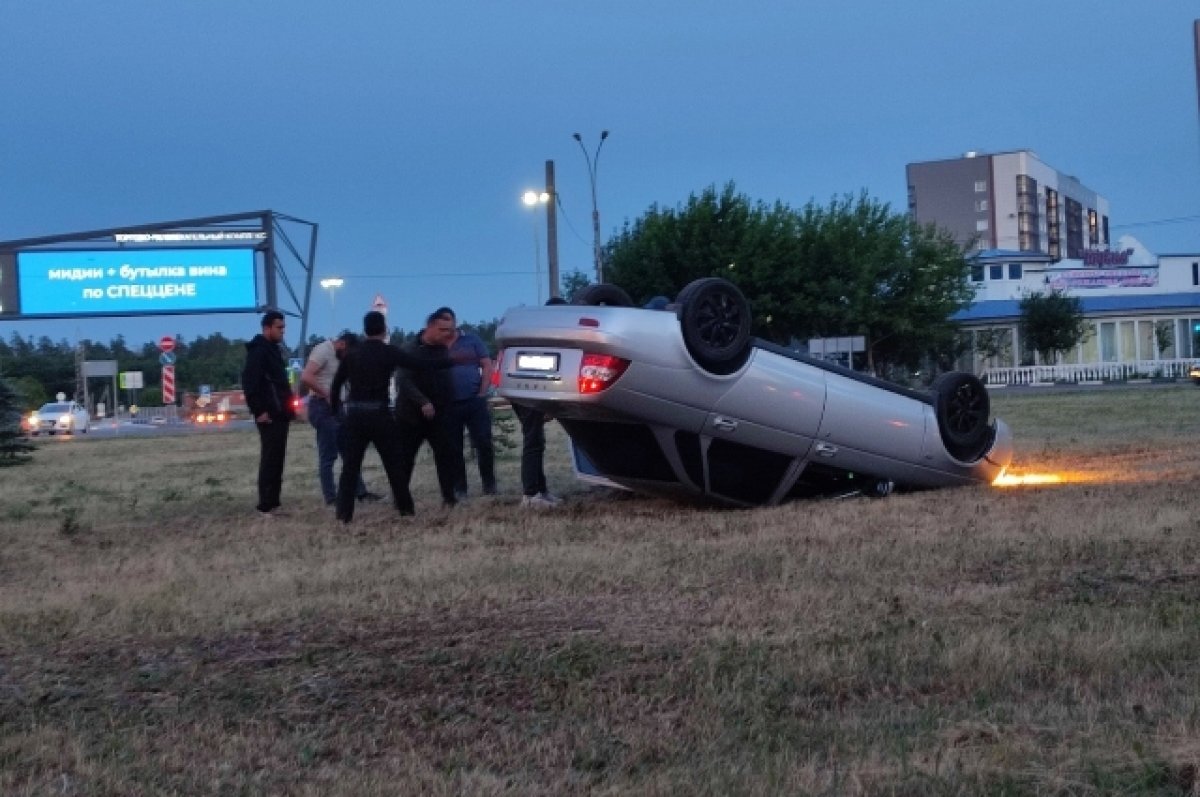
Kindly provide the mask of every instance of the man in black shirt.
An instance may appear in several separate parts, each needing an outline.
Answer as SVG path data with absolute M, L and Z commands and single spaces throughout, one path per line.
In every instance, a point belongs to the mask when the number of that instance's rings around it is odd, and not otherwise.
M 422 443 L 427 440 L 433 452 L 438 481 L 444 505 L 453 506 L 456 502 L 454 486 L 456 469 L 450 438 L 447 411 L 452 399 L 453 387 L 450 374 L 444 371 L 412 371 L 401 369 L 398 381 L 396 413 L 401 444 L 401 476 L 404 482 L 407 508 L 412 510 L 412 500 L 408 488 L 416 458 Z M 426 327 L 404 351 L 425 360 L 449 361 L 448 345 L 454 335 L 454 321 L 436 312 L 427 317 Z
M 407 481 L 400 477 L 400 444 L 395 421 L 388 405 L 388 391 L 393 373 L 398 366 L 416 370 L 445 369 L 454 365 L 450 360 L 436 361 L 420 359 L 387 343 L 387 324 L 382 312 L 370 311 L 364 317 L 365 341 L 341 360 L 330 391 L 334 413 L 345 407 L 346 446 L 336 499 L 337 518 L 347 524 L 352 520 L 355 506 L 355 491 L 367 445 L 373 444 L 381 457 L 397 508 L 403 516 L 413 514 L 411 496 L 405 501 L 408 490 Z M 349 396 L 343 402 L 341 389 L 349 381 Z
M 247 355 L 241 377 L 244 396 L 260 437 L 260 460 L 257 480 L 258 498 L 257 511 L 265 516 L 279 514 L 282 479 L 290 421 L 295 417 L 292 391 L 287 377 L 280 345 L 284 337 L 285 324 L 283 313 L 271 309 L 263 315 L 261 322 L 262 332 L 246 344 Z

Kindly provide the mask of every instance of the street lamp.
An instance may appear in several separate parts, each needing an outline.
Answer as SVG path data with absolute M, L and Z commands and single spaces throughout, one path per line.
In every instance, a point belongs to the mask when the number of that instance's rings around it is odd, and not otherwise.
M 600 139 L 595 150 L 594 156 L 589 154 L 579 133 L 574 133 L 573 137 L 579 145 L 584 155 L 587 165 L 591 191 L 594 240 L 594 258 L 597 283 L 603 282 L 603 266 L 600 239 L 600 231 L 596 189 L 596 179 L 599 153 L 604 141 L 609 135 L 609 130 L 603 130 L 600 135 Z
M 338 331 L 336 327 L 336 312 L 334 300 L 334 293 L 336 289 L 342 287 L 344 283 L 344 279 L 337 277 L 325 278 L 320 280 L 320 286 L 329 292 L 331 307 L 331 325 L 333 328 L 333 333 L 336 337 Z
M 533 238 L 535 258 L 535 278 L 537 289 L 537 299 L 539 306 L 542 301 L 540 269 L 540 231 L 538 220 L 537 206 L 546 204 L 550 199 L 550 194 L 544 191 L 540 192 L 528 189 L 522 196 L 522 201 L 526 206 L 535 211 L 533 215 Z

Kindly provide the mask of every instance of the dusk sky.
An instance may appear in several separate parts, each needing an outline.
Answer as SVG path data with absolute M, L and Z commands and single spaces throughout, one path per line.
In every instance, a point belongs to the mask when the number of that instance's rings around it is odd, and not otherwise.
M 1200 253 L 1200 154 L 1192 27 L 1200 8 L 1193 0 L 964 2 L 623 0 L 588 2 L 505 0 L 335 3 L 298 0 L 11 0 L 0 5 L 0 94 L 7 110 L 0 131 L 0 240 L 269 209 L 320 224 L 316 277 L 341 276 L 346 284 L 332 296 L 316 288 L 308 329 L 321 335 L 357 323 L 377 293 L 386 297 L 391 325 L 413 330 L 431 309 L 447 303 L 469 322 L 498 318 L 508 306 L 537 302 L 533 214 L 521 202 L 522 191 L 542 187 L 546 159 L 557 164 L 560 269 L 592 272 L 591 200 L 585 161 L 572 132 L 594 150 L 601 130 L 610 130 L 598 161 L 598 202 L 604 239 L 655 204 L 674 207 L 710 185 L 733 184 L 752 199 L 800 205 L 862 190 L 904 211 L 906 163 L 1025 148 L 1109 199 L 1113 238 L 1130 233 L 1156 254 Z M 107 340 L 120 331 L 135 345 L 169 334 L 248 337 L 258 331 L 256 315 L 0 322 L 0 335 Z M 299 320 L 290 322 L 287 343 L 299 343 Z

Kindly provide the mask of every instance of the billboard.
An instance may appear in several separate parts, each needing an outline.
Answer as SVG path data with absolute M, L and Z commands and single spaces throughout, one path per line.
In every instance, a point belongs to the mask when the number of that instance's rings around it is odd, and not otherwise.
M 0 315 L 28 317 L 46 317 L 247 311 L 258 308 L 254 248 L 192 248 L 180 249 L 18 251 L 14 254 L 0 252 Z

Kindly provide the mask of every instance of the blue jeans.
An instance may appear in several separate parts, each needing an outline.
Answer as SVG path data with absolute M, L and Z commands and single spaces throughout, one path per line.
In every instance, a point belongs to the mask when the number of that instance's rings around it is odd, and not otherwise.
M 495 493 L 497 488 L 494 472 L 494 454 L 491 413 L 486 398 L 482 396 L 475 396 L 468 399 L 453 401 L 447 409 L 449 425 L 449 442 L 454 458 L 454 486 L 456 493 L 467 495 L 467 477 L 463 449 L 465 427 L 476 454 L 482 489 L 485 494 Z
M 308 420 L 315 430 L 318 456 L 318 471 L 321 489 L 325 503 L 331 505 L 336 501 L 337 487 L 333 472 L 334 464 L 345 449 L 343 422 L 333 413 L 329 401 L 312 396 L 308 402 Z M 355 495 L 360 496 L 368 492 L 360 474 Z

